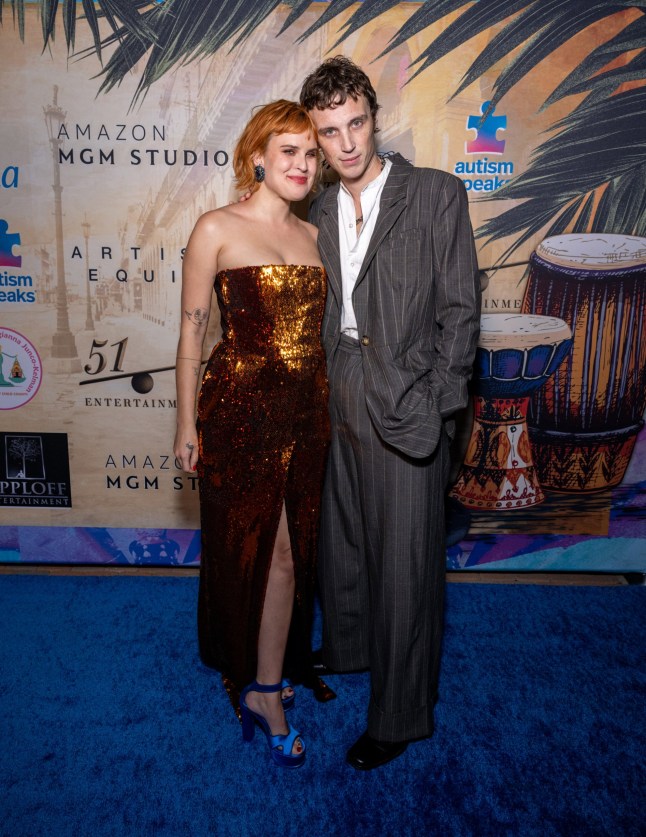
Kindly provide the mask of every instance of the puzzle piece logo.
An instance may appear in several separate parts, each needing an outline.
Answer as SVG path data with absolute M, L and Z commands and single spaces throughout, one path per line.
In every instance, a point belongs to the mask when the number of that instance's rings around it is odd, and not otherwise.
M 8 233 L 8 224 L 6 220 L 0 218 L 0 265 L 5 265 L 15 267 L 21 267 L 22 261 L 22 257 L 13 253 L 13 246 L 20 246 L 20 234 L 13 233 L 11 234 Z
M 491 102 L 485 101 L 481 108 L 481 116 L 470 115 L 467 120 L 467 129 L 471 129 L 476 131 L 475 139 L 465 142 L 465 150 L 467 154 L 475 154 L 488 153 L 503 154 L 505 146 L 505 140 L 497 140 L 496 131 L 507 129 L 507 116 L 495 116 L 495 109 L 490 112 L 484 120 L 483 116 Z

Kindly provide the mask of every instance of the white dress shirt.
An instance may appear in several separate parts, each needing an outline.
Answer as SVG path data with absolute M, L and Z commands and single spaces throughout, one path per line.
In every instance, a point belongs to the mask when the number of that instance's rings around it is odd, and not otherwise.
M 338 194 L 338 209 L 340 260 L 343 296 L 341 318 L 341 332 L 358 339 L 357 325 L 352 302 L 352 295 L 379 213 L 381 195 L 392 163 L 386 159 L 382 170 L 376 178 L 364 187 L 360 194 L 361 212 L 363 220 L 359 235 L 357 233 L 354 198 L 341 182 Z

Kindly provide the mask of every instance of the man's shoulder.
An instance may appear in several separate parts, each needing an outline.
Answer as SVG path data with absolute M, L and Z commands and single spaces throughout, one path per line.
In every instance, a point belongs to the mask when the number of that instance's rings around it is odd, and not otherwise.
M 392 159 L 393 166 L 397 166 L 397 172 L 406 172 L 410 180 L 423 186 L 426 185 L 435 188 L 458 187 L 461 183 L 460 179 L 453 174 L 440 169 L 429 167 L 422 167 L 414 165 L 397 155 L 401 160 Z
M 309 205 L 309 215 L 310 219 L 320 213 L 322 208 L 325 203 L 331 200 L 335 200 L 338 189 L 338 184 L 333 184 L 323 187 L 320 186 L 316 194 L 312 198 Z
M 412 167 L 408 187 L 409 197 L 416 193 L 421 199 L 425 200 L 429 197 L 436 201 L 451 202 L 456 199 L 461 200 L 467 200 L 467 195 L 463 181 L 453 174 L 440 169 L 428 167 Z

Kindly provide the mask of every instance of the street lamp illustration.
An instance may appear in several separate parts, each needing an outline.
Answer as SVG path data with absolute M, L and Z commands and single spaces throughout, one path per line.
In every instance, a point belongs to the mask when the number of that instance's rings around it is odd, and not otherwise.
M 60 130 L 67 113 L 57 104 L 58 86 L 54 85 L 53 102 L 43 109 L 48 136 L 52 152 L 54 178 L 53 182 L 56 247 L 57 278 L 56 299 L 57 325 L 52 341 L 52 357 L 57 359 L 56 372 L 73 372 L 80 371 L 81 367 L 74 338 L 70 330 L 69 322 L 67 293 L 65 279 L 62 200 L 62 187 L 60 181 L 60 175 L 58 154 L 62 141 L 59 137 Z
M 94 331 L 95 326 L 92 315 L 92 306 L 90 292 L 90 283 L 88 277 L 86 284 L 86 320 L 85 329 L 88 331 Z M 91 226 L 87 218 L 87 214 L 84 215 L 84 220 L 81 224 L 85 241 L 85 256 L 86 270 L 89 263 L 89 237 Z

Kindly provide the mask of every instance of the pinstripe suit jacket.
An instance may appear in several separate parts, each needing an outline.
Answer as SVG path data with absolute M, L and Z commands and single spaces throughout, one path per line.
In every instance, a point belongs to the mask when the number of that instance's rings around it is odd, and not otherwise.
M 362 351 L 367 409 L 383 440 L 409 456 L 420 458 L 432 454 L 444 425 L 451 436 L 454 422 L 448 417 L 467 403 L 467 389 L 478 336 L 480 311 L 480 289 L 476 256 L 465 188 L 458 178 L 441 171 L 393 163 L 381 196 L 379 216 L 352 297 Z M 323 342 L 329 363 L 339 342 L 342 298 L 337 199 L 339 185 L 327 188 L 311 205 L 310 219 L 319 229 L 318 244 L 329 282 L 323 326 Z

